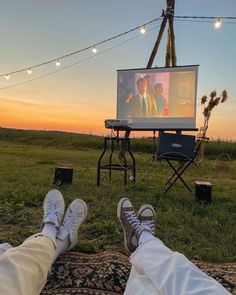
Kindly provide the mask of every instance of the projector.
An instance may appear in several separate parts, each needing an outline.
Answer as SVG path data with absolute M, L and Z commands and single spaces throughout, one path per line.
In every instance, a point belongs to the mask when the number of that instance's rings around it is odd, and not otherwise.
M 106 119 L 105 122 L 105 128 L 130 128 L 132 125 L 130 121 L 131 120 L 117 119 Z

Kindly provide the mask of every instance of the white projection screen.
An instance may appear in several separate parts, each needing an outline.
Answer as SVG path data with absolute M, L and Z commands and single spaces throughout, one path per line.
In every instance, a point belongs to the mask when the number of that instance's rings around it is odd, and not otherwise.
M 138 69 L 124 70 L 118 70 L 117 89 L 117 119 L 128 120 L 131 125 L 131 129 L 142 130 L 169 129 L 192 129 L 196 128 L 196 108 L 198 65 L 186 66 L 164 68 Z

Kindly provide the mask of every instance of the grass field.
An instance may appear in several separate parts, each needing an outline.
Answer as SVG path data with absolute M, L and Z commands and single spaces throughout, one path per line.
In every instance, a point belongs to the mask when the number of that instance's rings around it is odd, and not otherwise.
M 53 132 L 41 132 L 0 129 L 0 242 L 9 242 L 16 245 L 22 242 L 25 238 L 39 230 L 42 216 L 42 202 L 47 191 L 55 187 L 53 183 L 54 168 L 58 166 L 67 166 L 75 168 L 73 184 L 59 187 L 64 196 L 66 204 L 78 197 L 84 199 L 89 205 L 89 215 L 86 223 L 82 225 L 79 235 L 77 250 L 88 252 L 97 252 L 103 250 L 117 250 L 123 252 L 123 239 L 121 227 L 116 218 L 116 208 L 118 200 L 122 197 L 129 197 L 137 210 L 142 203 L 151 203 L 156 210 L 157 218 L 157 234 L 166 244 L 174 250 L 183 252 L 187 257 L 216 262 L 229 262 L 236 261 L 236 161 L 232 160 L 230 169 L 224 170 L 214 168 L 214 160 L 220 152 L 228 152 L 233 160 L 236 155 L 236 144 L 232 142 L 213 142 L 208 145 L 207 157 L 200 166 L 192 166 L 184 177 L 193 190 L 192 195 L 179 183 L 169 193 L 163 194 L 162 187 L 171 170 L 163 163 L 148 161 L 151 155 L 151 139 L 134 140 L 134 152 L 137 163 L 137 183 L 130 182 L 124 187 L 121 172 L 113 171 L 113 180 L 109 183 L 107 171 L 102 171 L 101 187 L 96 187 L 96 168 L 103 141 L 100 137 L 69 134 Z M 194 180 L 210 181 L 213 185 L 212 204 L 206 205 L 196 202 L 194 196 Z

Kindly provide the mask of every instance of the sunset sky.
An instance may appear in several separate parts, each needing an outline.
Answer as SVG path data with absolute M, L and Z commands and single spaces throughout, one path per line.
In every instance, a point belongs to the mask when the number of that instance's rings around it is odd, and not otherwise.
M 97 54 L 93 54 L 90 50 L 61 60 L 61 67 L 56 67 L 54 63 L 34 69 L 30 76 L 26 72 L 11 75 L 7 82 L 4 77 L 0 77 L 0 126 L 5 127 L 31 129 L 58 130 L 98 134 L 105 134 L 109 132 L 104 127 L 104 119 L 116 117 L 116 70 L 134 68 L 145 68 L 155 42 L 159 27 L 154 28 L 160 23 L 155 23 L 146 29 L 152 29 L 143 36 L 137 31 L 97 47 Z M 143 24 L 160 16 L 162 11 L 166 6 L 166 1 L 148 0 L 121 0 L 117 1 L 105 0 L 57 0 L 52 1 L 18 0 L 2 1 L 0 14 L 1 20 L 1 52 L 0 56 L 1 74 L 32 66 L 83 48 Z M 224 21 L 220 29 L 215 29 L 212 22 L 175 21 L 175 29 L 177 60 L 178 65 L 199 64 L 197 119 L 197 127 L 201 126 L 203 122 L 202 109 L 199 102 L 201 96 L 210 93 L 214 88 L 219 94 L 225 87 L 229 95 L 228 101 L 213 110 L 208 136 L 236 140 L 236 80 L 235 76 L 236 62 L 236 20 L 230 23 Z M 236 16 L 236 0 L 197 0 L 176 0 L 175 15 L 204 16 Z M 164 66 L 165 57 L 166 37 L 165 33 L 159 52 L 152 66 Z M 8 88 L 7 87 L 36 78 L 75 63 L 75 65 L 64 70 L 24 84 Z

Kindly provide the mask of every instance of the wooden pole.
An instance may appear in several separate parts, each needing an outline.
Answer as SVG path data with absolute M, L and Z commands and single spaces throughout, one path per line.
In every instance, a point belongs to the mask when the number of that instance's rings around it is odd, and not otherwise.
M 176 52 L 175 47 L 175 38 L 173 22 L 174 22 L 174 16 L 175 0 L 172 0 L 170 4 L 170 12 L 168 16 L 169 31 L 170 35 L 171 54 L 171 56 L 172 66 L 176 66 L 177 64 Z
M 164 30 L 166 26 L 167 20 L 167 15 L 165 14 L 160 27 L 159 34 L 158 34 L 156 42 L 153 49 L 147 65 L 147 68 L 151 68 L 155 57 L 159 47 L 163 34 Z
M 166 46 L 166 54 L 165 65 L 166 67 L 170 67 L 171 53 L 171 43 L 170 30 L 168 29 L 167 45 Z
M 174 27 L 173 22 L 174 24 L 174 16 L 175 0 L 166 0 L 167 6 L 166 12 L 164 13 L 163 11 L 163 18 L 157 38 L 153 49 L 151 55 L 147 64 L 147 68 L 151 68 L 153 64 L 154 59 L 156 55 L 163 35 L 166 26 L 167 20 L 169 26 L 167 38 L 166 55 L 165 65 L 168 67 L 170 66 L 170 60 L 173 67 L 177 65 L 176 51 L 175 48 L 175 42 Z

